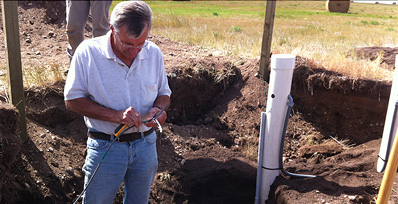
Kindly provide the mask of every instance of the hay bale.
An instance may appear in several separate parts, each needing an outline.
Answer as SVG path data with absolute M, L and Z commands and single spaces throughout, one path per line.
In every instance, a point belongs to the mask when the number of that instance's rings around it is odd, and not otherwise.
M 326 4 L 326 8 L 329 12 L 333 12 L 346 13 L 348 12 L 350 5 L 350 0 L 327 0 Z

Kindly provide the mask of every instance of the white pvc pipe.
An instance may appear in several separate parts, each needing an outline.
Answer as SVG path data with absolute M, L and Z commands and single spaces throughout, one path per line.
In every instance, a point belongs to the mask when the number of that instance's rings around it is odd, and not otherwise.
M 383 172 L 386 166 L 389 155 L 390 150 L 391 150 L 397 129 L 398 124 L 397 123 L 398 119 L 396 116 L 395 120 L 395 124 L 392 124 L 394 119 L 394 117 L 395 105 L 398 99 L 398 55 L 396 55 L 395 64 L 395 69 L 393 79 L 390 96 L 387 111 L 386 117 L 384 125 L 382 140 L 379 155 L 377 166 L 377 171 L 379 172 Z
M 262 165 L 261 172 L 261 179 L 262 177 L 260 188 L 261 195 L 260 196 L 260 203 L 264 203 L 268 198 L 270 187 L 275 180 L 275 179 L 279 174 L 279 161 L 281 137 L 287 109 L 288 97 L 290 93 L 293 73 L 295 62 L 295 56 L 287 54 L 274 54 L 271 59 L 271 69 L 266 108 L 266 122 L 264 134 L 264 141 L 260 141 L 263 145 L 264 150 L 261 156 L 262 158 L 262 163 L 257 165 Z
M 264 144 L 264 140 L 266 129 L 266 112 L 262 112 L 261 115 L 260 137 L 259 140 L 258 159 L 257 175 L 256 182 L 256 183 L 255 204 L 260 204 L 261 189 L 262 179 L 262 166 L 263 162 Z

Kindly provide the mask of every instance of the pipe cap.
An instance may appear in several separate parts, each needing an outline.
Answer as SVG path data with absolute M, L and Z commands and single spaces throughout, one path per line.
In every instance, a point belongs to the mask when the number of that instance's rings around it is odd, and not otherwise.
M 294 69 L 295 65 L 295 60 L 296 56 L 295 55 L 287 54 L 273 54 L 271 58 L 271 69 Z

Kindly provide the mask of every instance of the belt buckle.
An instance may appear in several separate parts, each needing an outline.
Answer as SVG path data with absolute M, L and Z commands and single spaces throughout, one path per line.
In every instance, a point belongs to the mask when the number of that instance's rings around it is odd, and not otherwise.
M 122 141 L 124 142 L 120 141 L 120 138 L 121 134 L 118 138 L 117 136 L 117 142 L 120 143 L 126 143 L 126 141 Z

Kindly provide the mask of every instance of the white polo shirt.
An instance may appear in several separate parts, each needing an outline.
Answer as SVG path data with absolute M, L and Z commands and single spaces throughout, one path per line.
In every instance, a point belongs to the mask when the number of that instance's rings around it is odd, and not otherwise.
M 148 114 L 156 98 L 162 95 L 171 95 L 171 91 L 169 87 L 164 65 L 162 54 L 158 46 L 147 40 L 148 46 L 142 49 L 134 60 L 130 68 L 125 65 L 113 52 L 110 40 L 111 30 L 106 35 L 99 37 L 86 40 L 81 43 L 74 54 L 69 70 L 64 90 L 64 99 L 69 100 L 86 97 L 105 107 L 113 109 L 118 111 L 123 110 L 131 106 L 139 112 L 141 116 Z M 113 134 L 115 129 L 121 124 L 94 119 L 85 116 L 84 119 L 87 127 L 102 132 L 109 134 Z M 126 132 L 142 132 L 150 129 L 144 125 L 137 128 L 134 127 Z

